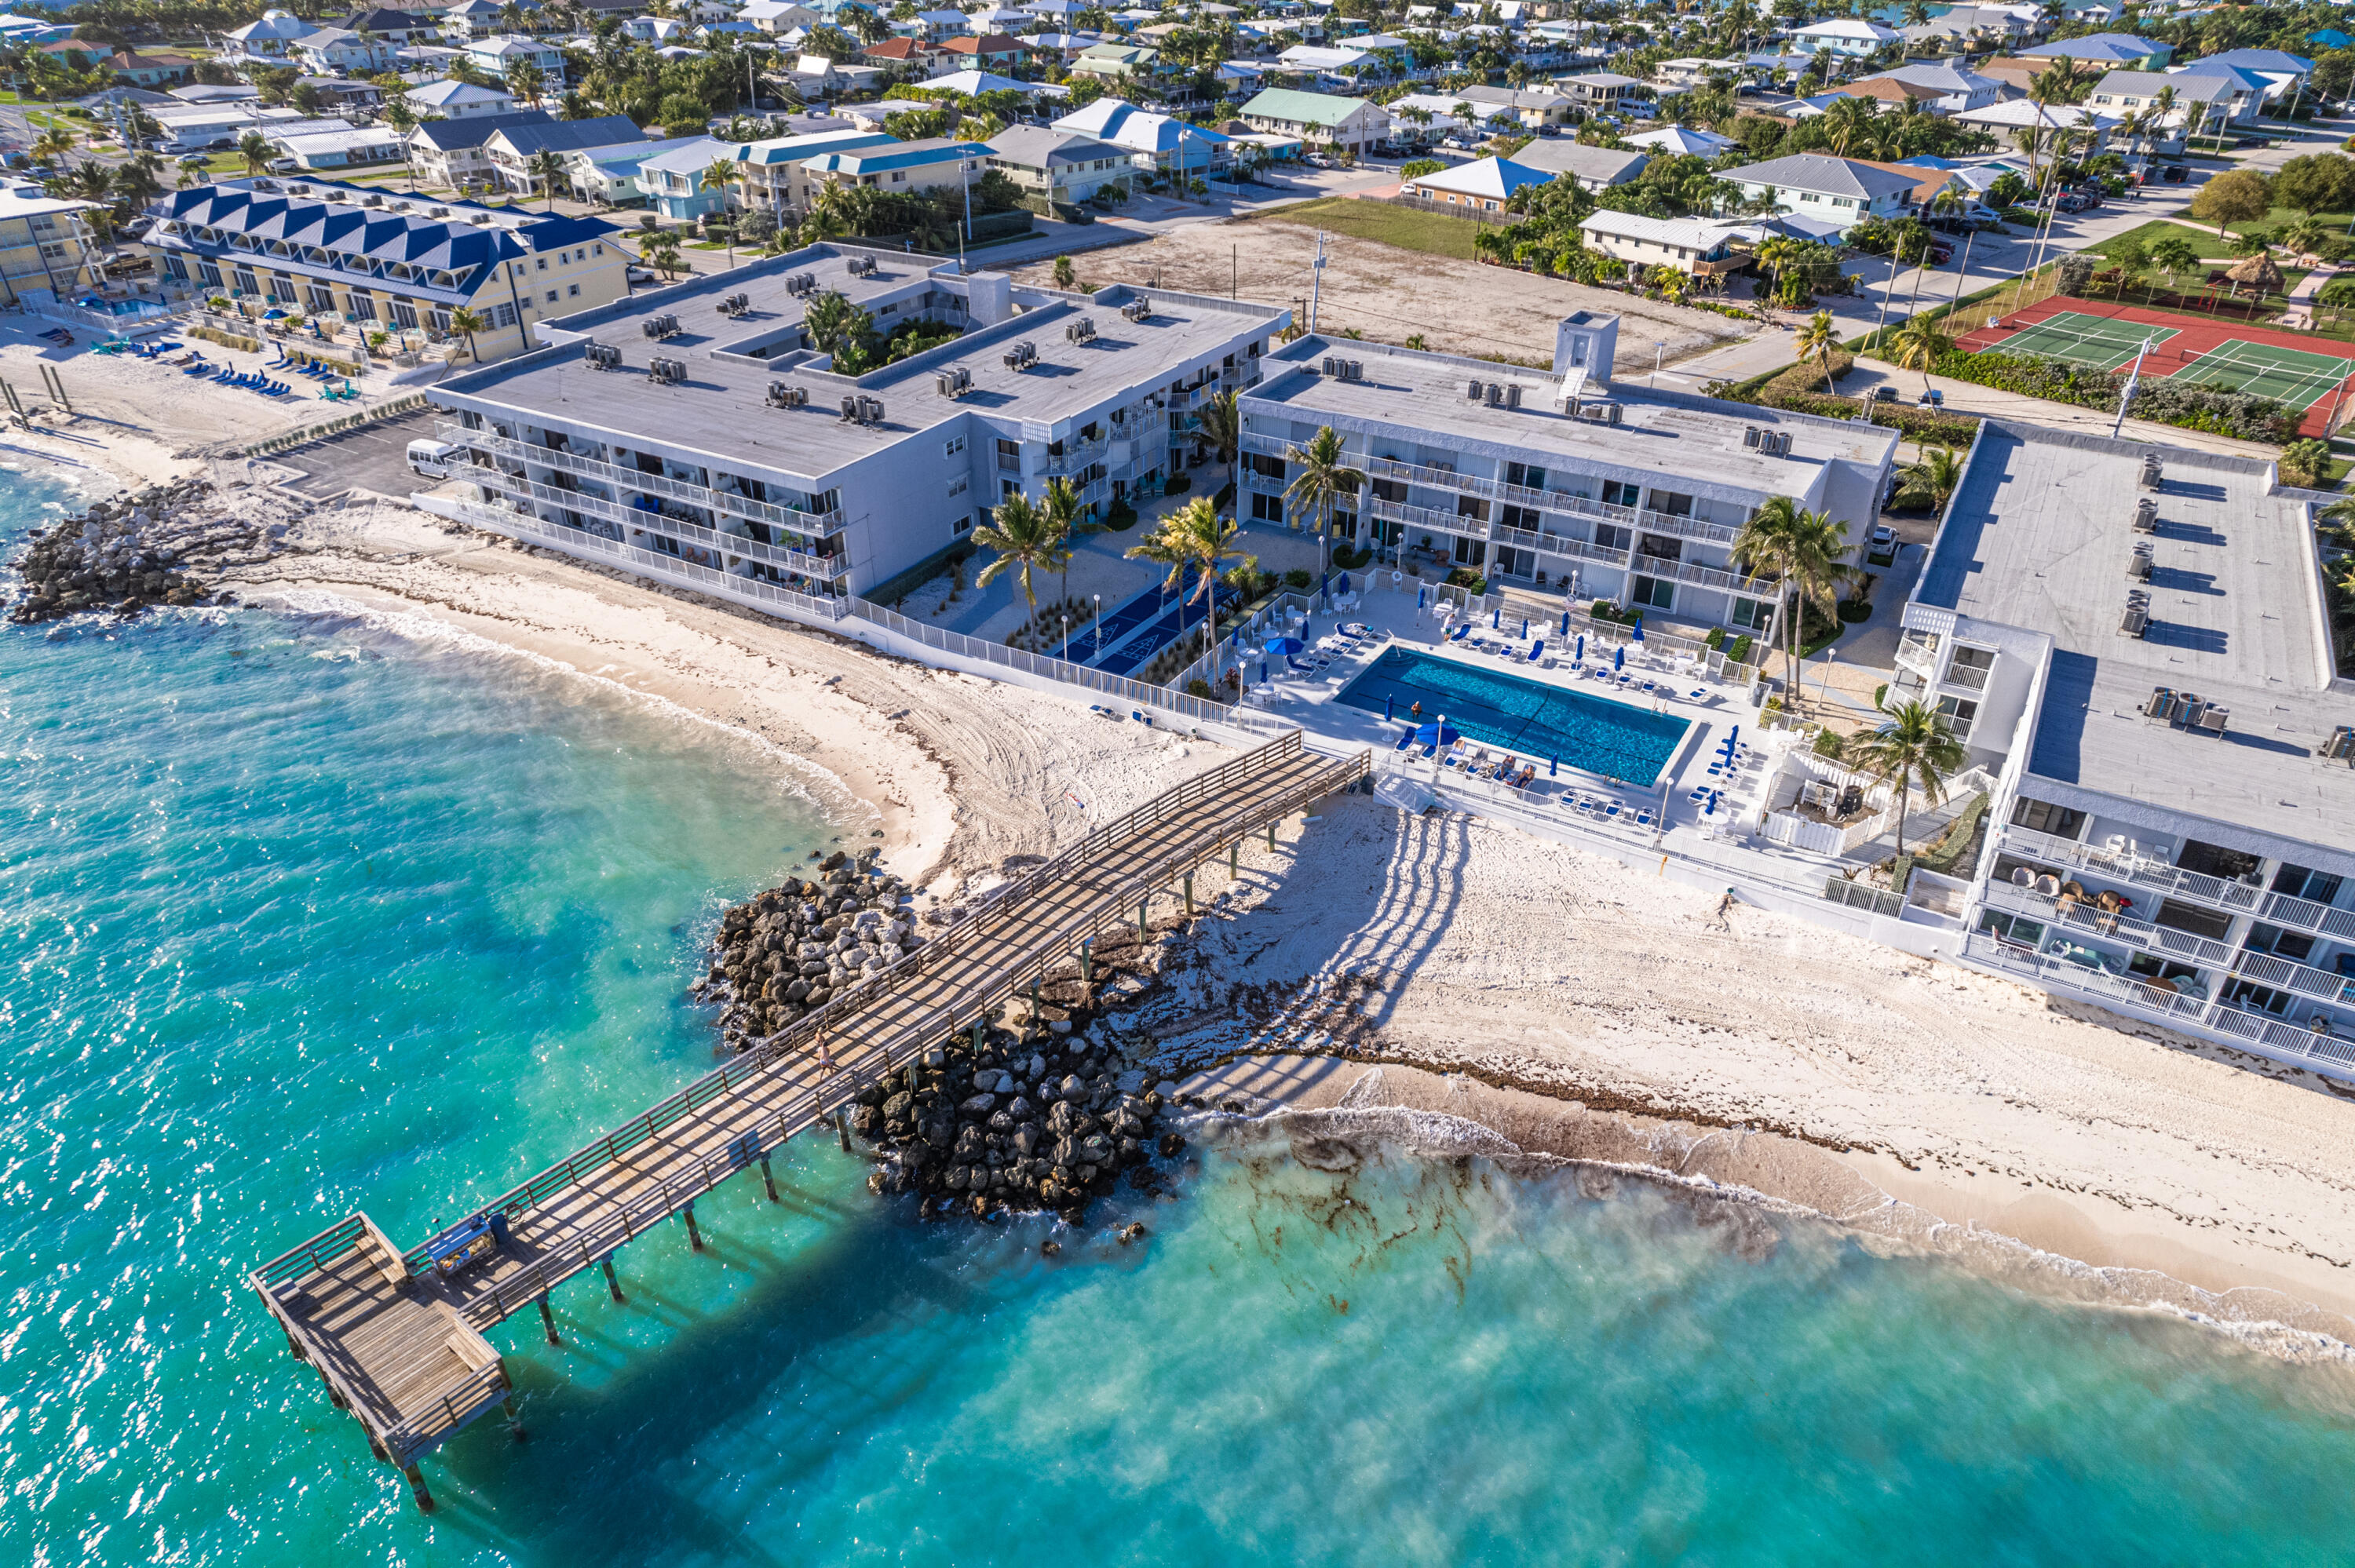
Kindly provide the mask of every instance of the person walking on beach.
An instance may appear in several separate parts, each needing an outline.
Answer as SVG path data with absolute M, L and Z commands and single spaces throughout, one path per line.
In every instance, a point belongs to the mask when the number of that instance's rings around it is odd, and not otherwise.
M 1724 892 L 1716 911 L 1716 923 L 1721 928 L 1730 931 L 1730 911 L 1735 901 L 1735 888 L 1729 886 Z

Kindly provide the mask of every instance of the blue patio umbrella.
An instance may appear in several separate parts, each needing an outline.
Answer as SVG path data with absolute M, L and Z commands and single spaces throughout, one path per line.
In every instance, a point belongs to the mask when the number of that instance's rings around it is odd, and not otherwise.
M 1558 776 L 1559 767 L 1559 754 L 1554 754 L 1550 758 L 1549 777 Z
M 1444 724 L 1444 715 L 1438 721 L 1419 726 L 1415 732 L 1415 738 L 1418 744 L 1428 746 L 1447 746 L 1461 738 L 1460 731 Z
M 1718 792 L 1712 791 L 1704 806 L 1704 816 L 1713 816 L 1720 797 Z
M 1624 644 L 1614 650 L 1613 666 L 1614 670 L 1624 670 L 1625 659 L 1625 649 Z
M 1500 629 L 1501 606 L 1492 611 L 1492 629 Z
M 1290 636 L 1280 636 L 1269 640 L 1263 647 L 1263 652 L 1270 656 L 1286 656 L 1298 653 L 1306 646 L 1301 639 Z
M 1259 665 L 1258 683 L 1264 684 L 1269 681 L 1268 663 L 1263 659 Z
M 1520 637 L 1525 640 L 1529 635 L 1529 620 L 1525 616 L 1521 621 Z
M 1561 617 L 1561 626 L 1559 635 L 1566 640 L 1570 634 L 1569 630 L 1570 618 L 1569 613 L 1565 609 Z
M 1585 640 L 1585 634 L 1580 633 L 1577 639 L 1574 653 L 1574 662 L 1582 662 Z
M 1321 598 L 1330 593 L 1330 573 L 1327 571 L 1320 574 L 1318 593 Z
M 1636 642 L 1642 643 L 1645 640 L 1643 621 L 1640 617 L 1634 622 L 1633 638 Z
M 1335 588 L 1337 593 L 1346 595 L 1350 591 L 1350 581 L 1348 577 L 1345 572 L 1338 578 Z
M 1384 723 L 1391 722 L 1393 715 L 1394 695 L 1385 695 Z
M 1427 588 L 1418 587 L 1417 609 L 1419 612 L 1427 606 Z

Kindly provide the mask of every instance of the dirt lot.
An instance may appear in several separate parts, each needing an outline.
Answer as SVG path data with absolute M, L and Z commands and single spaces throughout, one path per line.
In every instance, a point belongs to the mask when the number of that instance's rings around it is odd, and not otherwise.
M 1329 231 L 1318 325 L 1330 333 L 1355 327 L 1368 339 L 1399 344 L 1418 332 L 1434 351 L 1550 364 L 1558 318 L 1582 308 L 1622 315 L 1618 363 L 1630 374 L 1651 368 L 1655 343 L 1665 343 L 1668 362 L 1748 335 L 1742 323 L 1715 314 L 1630 299 L 1625 295 Z M 1302 302 L 1308 297 L 1316 242 L 1313 229 L 1271 217 L 1189 227 L 1145 242 L 1073 258 L 1082 283 L 1159 283 L 1164 287 L 1273 303 Z M 1052 263 L 1043 262 L 1017 270 L 1023 282 L 1050 286 Z

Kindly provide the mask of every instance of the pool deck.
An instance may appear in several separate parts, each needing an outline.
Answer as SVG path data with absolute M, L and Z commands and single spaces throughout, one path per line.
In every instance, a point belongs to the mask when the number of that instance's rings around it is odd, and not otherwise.
M 1385 571 L 1354 606 L 1312 613 L 1296 634 L 1332 661 L 1316 675 L 1295 673 L 1251 688 L 1252 707 L 1308 732 L 1321 749 L 1372 746 L 1380 794 L 1402 807 L 1465 810 L 1609 853 L 1629 863 L 1658 863 L 1663 855 L 1727 874 L 1726 879 L 1815 901 L 1828 877 L 1886 857 L 1891 845 L 1887 834 L 1833 856 L 1771 842 L 1760 832 L 1768 808 L 1786 809 L 1800 782 L 1795 736 L 1761 727 L 1744 693 L 1627 642 L 1629 687 L 1596 680 L 1590 672 L 1609 662 L 1620 641 L 1588 630 L 1585 670 L 1574 669 L 1553 636 L 1545 637 L 1547 659 L 1532 665 L 1525 655 L 1540 629 L 1532 617 L 1529 640 L 1518 638 L 1518 621 L 1499 630 L 1477 624 L 1463 644 L 1443 640 L 1453 623 L 1417 605 L 1417 582 L 1391 589 Z M 1651 712 L 1690 721 L 1653 789 L 1642 789 L 1572 767 L 1568 758 L 1550 776 L 1550 758 L 1487 744 L 1487 752 L 1536 765 L 1535 780 L 1518 790 L 1394 747 L 1405 723 L 1340 701 L 1340 694 L 1391 646 Z M 1737 729 L 1749 750 L 1742 765 L 1717 778 L 1709 772 L 1721 745 Z M 1329 648 L 1338 626 L 1359 621 L 1380 633 L 1347 654 Z M 1469 648 L 1471 637 L 1518 648 L 1517 659 Z M 1703 787 L 1722 791 L 1714 814 L 1690 797 Z M 1578 809 L 1580 800 L 1620 803 L 1616 817 Z M 1937 815 L 1918 810 L 1909 821 L 1909 839 Z M 1246 677 L 1258 673 L 1257 642 L 1243 660 Z

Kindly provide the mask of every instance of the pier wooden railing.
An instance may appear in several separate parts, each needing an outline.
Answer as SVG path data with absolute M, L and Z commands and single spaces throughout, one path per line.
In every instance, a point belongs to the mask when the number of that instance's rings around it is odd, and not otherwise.
M 507 1191 L 404 1255 L 412 1273 L 427 1272 L 434 1247 L 496 1213 L 514 1219 L 608 1168 L 629 1151 L 765 1072 L 778 1061 L 812 1046 L 820 1035 L 870 1010 L 959 956 L 961 942 L 986 933 L 1045 890 L 1073 877 L 1140 833 L 1302 753 L 1302 737 L 1296 730 L 1168 791 L 1114 821 L 1092 830 L 1067 852 L 984 895 L 955 923 L 899 960 L 621 1126 Z M 1156 892 L 1189 856 L 1196 864 L 1212 848 L 1368 774 L 1369 753 L 1335 760 L 1278 801 L 1257 803 L 1244 821 L 1223 821 L 1180 850 L 1127 875 L 1119 888 L 1101 891 L 1124 897 Z M 869 1072 L 838 1063 L 838 1097 L 846 1098 L 900 1065 L 908 1050 L 945 1036 L 1009 995 L 1031 971 L 1024 965 L 1006 983 L 960 991 L 954 1000 L 895 1028 Z M 696 1185 L 649 1212 L 657 1222 L 781 1142 L 787 1128 Z M 613 1229 L 620 1241 L 646 1227 L 627 1215 Z M 1030 945 L 1043 949 L 1068 933 L 1039 932 Z M 813 1103 L 806 1119 L 814 1120 L 828 1107 Z

